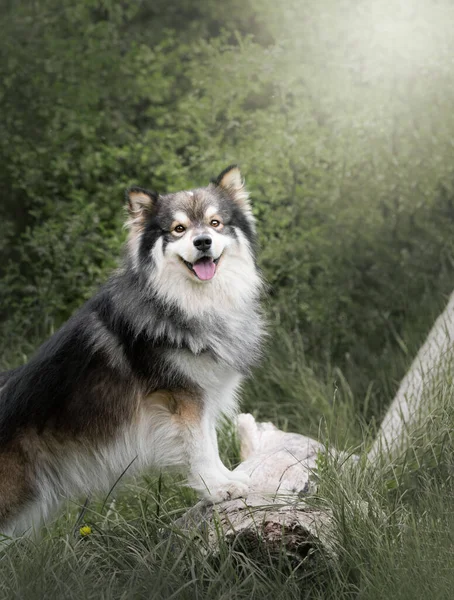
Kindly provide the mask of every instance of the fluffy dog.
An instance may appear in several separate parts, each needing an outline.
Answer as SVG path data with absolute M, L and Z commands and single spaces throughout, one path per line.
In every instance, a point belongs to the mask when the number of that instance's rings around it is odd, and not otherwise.
M 242 380 L 258 358 L 263 327 L 259 304 L 261 280 L 255 261 L 255 230 L 253 216 L 239 168 L 231 165 L 206 187 L 162 195 L 135 186 L 127 191 L 129 237 L 122 266 L 98 292 L 36 352 L 28 364 L 0 375 L 0 532 L 8 535 L 20 534 L 46 519 L 63 498 L 108 489 L 125 469 L 177 467 L 186 471 L 188 484 L 212 502 L 244 495 L 249 487 L 247 475 L 228 471 L 219 458 L 215 425 L 222 414 L 233 415 L 237 405 L 236 395 Z

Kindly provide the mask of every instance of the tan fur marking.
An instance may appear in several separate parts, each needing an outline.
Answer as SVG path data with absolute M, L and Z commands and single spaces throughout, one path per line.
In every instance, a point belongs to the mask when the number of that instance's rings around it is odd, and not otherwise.
M 176 414 L 181 422 L 184 422 L 184 424 L 192 425 L 200 422 L 202 414 L 202 406 L 199 402 L 189 395 L 187 394 L 181 397 L 177 405 L 177 410 Z
M 174 220 L 172 223 L 171 227 L 172 233 L 176 226 L 180 224 L 187 228 L 189 227 L 191 223 L 189 218 L 187 214 L 183 211 L 179 211 L 174 214 Z
M 176 412 L 176 400 L 174 397 L 172 392 L 167 390 L 159 390 L 149 395 L 144 398 L 143 403 L 145 407 L 156 406 L 161 406 L 168 409 L 172 414 Z
M 218 208 L 214 206 L 210 205 L 211 206 L 208 206 L 205 212 L 205 219 L 208 221 L 213 219 L 214 218 L 220 220 L 220 218 L 218 214 Z
M 202 413 L 202 403 L 198 396 L 187 391 L 183 390 L 159 390 L 146 397 L 144 400 L 146 406 L 161 406 L 168 409 L 175 419 L 189 425 L 195 424 L 200 421 Z
M 1 483 L 0 492 L 0 531 L 3 523 L 8 519 L 18 513 L 31 497 L 30 487 L 28 481 L 26 463 L 20 452 L 9 450 L 3 450 L 0 454 L 0 479 Z
M 129 197 L 131 201 L 131 202 L 136 203 L 136 202 L 142 204 L 149 204 L 150 202 L 150 197 L 145 194 L 141 192 L 134 192 L 134 191 L 129 193 Z
M 205 224 L 210 227 L 216 231 L 220 232 L 224 227 L 221 217 L 217 214 L 216 213 L 211 216 L 205 220 Z M 212 220 L 216 220 L 220 223 L 216 226 L 211 225 Z

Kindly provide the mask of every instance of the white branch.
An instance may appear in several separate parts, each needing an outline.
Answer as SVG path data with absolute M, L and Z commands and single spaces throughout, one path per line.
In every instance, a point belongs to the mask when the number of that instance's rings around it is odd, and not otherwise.
M 408 439 L 408 434 L 416 427 L 420 425 L 433 407 L 437 392 L 446 380 L 446 375 L 452 372 L 454 353 L 454 294 L 453 292 L 443 313 L 439 316 L 406 375 L 402 381 L 397 393 L 385 416 L 376 439 L 369 454 L 369 458 L 374 461 L 383 456 L 396 454 L 405 449 Z

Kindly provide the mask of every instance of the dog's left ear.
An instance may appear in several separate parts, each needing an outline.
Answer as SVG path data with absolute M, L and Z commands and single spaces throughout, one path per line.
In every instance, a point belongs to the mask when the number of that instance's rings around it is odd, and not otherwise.
M 249 200 L 249 195 L 246 189 L 244 180 L 238 165 L 231 165 L 222 171 L 217 178 L 212 181 L 217 186 L 225 190 L 236 204 L 243 210 L 248 213 L 251 213 L 251 208 Z

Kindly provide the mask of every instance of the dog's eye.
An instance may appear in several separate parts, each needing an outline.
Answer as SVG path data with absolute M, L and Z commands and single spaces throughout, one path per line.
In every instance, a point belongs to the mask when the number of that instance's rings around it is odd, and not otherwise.
M 211 220 L 210 224 L 211 226 L 216 228 L 217 227 L 220 225 L 220 221 L 215 219 L 214 219 L 212 220 Z
M 175 227 L 174 230 L 177 233 L 183 233 L 185 231 L 185 227 L 180 224 Z

